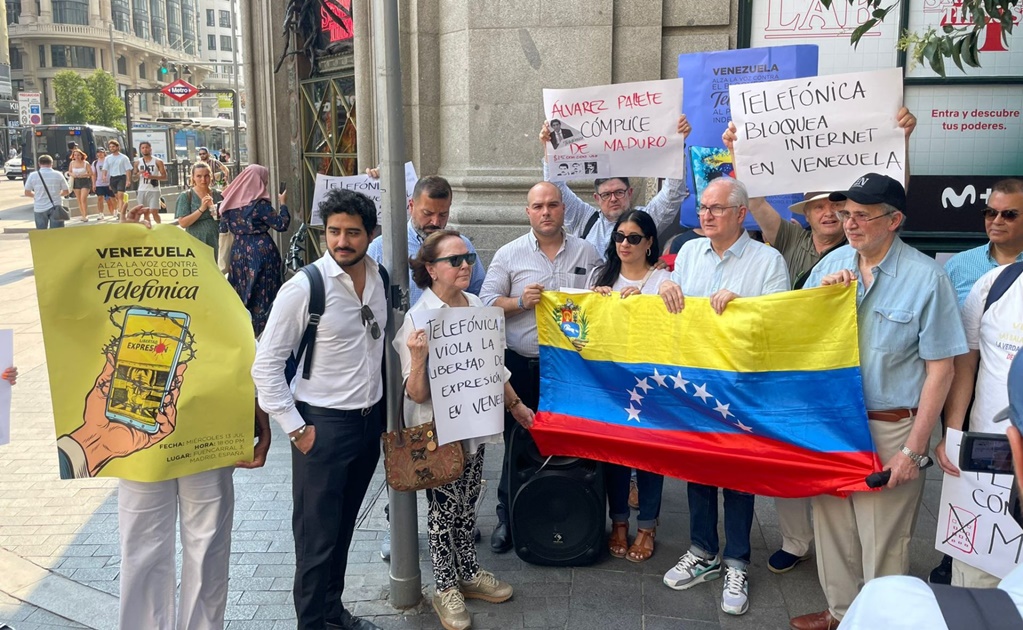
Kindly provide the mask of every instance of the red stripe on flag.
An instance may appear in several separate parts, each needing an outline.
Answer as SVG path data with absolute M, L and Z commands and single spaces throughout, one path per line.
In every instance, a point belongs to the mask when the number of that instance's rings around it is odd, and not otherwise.
M 729 488 L 759 495 L 794 498 L 829 494 L 844 495 L 856 491 L 866 491 L 865 476 L 882 468 L 874 452 L 815 452 L 779 441 L 750 434 L 712 433 L 646 429 L 639 427 L 624 427 L 551 412 L 538 412 L 531 433 L 543 455 L 572 456 L 619 464 L 703 484 Z

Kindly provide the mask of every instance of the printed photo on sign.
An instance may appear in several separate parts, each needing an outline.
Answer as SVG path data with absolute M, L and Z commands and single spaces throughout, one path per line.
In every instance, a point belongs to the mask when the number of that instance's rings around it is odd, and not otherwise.
M 711 147 L 690 147 L 691 168 L 695 183 L 695 190 L 697 198 L 701 197 L 708 183 L 714 179 L 724 176 L 733 176 L 733 167 L 730 153 L 727 149 Z
M 591 178 L 595 175 L 682 178 L 684 169 L 684 137 L 676 131 L 682 110 L 682 79 L 671 79 L 569 89 L 543 89 L 545 117 L 549 123 L 551 134 L 548 147 L 548 161 L 557 167 L 548 172 L 552 181 Z M 587 162 L 596 172 L 586 173 Z
M 881 173 L 905 183 L 905 132 L 898 127 L 896 116 L 902 105 L 902 82 L 900 69 L 894 69 L 729 86 L 733 120 L 737 128 L 737 139 L 734 144 L 735 170 L 752 197 L 804 191 L 808 176 L 813 178 L 814 188 L 822 190 L 843 190 L 858 177 L 868 172 Z

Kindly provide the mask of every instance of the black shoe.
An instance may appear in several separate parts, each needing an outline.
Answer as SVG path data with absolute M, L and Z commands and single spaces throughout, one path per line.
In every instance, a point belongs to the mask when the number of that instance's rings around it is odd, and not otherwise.
M 952 575 L 952 558 L 946 554 L 942 560 L 941 564 L 932 570 L 927 581 L 933 584 L 950 584 Z
M 512 545 L 508 524 L 504 522 L 499 522 L 492 533 L 491 540 L 491 548 L 494 553 L 501 554 L 505 553 L 511 549 Z
M 326 624 L 328 628 L 334 628 L 344 630 L 382 630 L 378 626 L 364 619 L 356 617 L 346 610 L 343 610 L 341 617 L 326 619 Z

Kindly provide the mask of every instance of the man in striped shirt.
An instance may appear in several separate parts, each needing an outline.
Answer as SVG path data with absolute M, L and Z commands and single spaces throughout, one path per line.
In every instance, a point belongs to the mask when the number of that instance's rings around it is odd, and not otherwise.
M 480 295 L 485 304 L 502 308 L 506 317 L 506 339 L 505 364 L 511 372 L 511 384 L 527 407 L 536 409 L 539 397 L 539 357 L 538 334 L 534 310 L 544 290 L 557 290 L 562 287 L 585 288 L 588 275 L 601 259 L 593 245 L 566 232 L 564 228 L 565 208 L 560 190 L 552 183 L 540 182 L 528 192 L 526 211 L 531 228 L 529 232 L 500 248 L 495 254 L 486 275 Z M 509 510 L 510 450 L 506 447 L 499 488 L 497 514 L 499 522 L 491 537 L 491 548 L 497 554 L 510 550 Z M 505 413 L 505 445 L 509 444 L 515 421 L 510 414 Z

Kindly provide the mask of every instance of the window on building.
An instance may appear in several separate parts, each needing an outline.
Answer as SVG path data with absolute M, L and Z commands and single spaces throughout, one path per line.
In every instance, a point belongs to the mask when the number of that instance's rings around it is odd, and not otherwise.
M 219 26 L 223 28 L 231 28 L 232 24 L 231 13 L 229 10 L 219 10 Z
M 132 8 L 133 18 L 133 25 L 136 37 L 146 40 L 150 40 L 149 15 L 149 0 L 133 0 Z
M 19 0 L 5 0 L 7 17 L 7 24 L 18 24 L 20 15 L 22 2 Z
M 23 92 L 25 89 L 24 83 L 25 83 L 23 79 L 12 79 L 11 83 L 12 85 L 12 93 L 16 96 L 19 92 Z
M 220 45 L 222 51 L 232 51 L 232 40 L 231 36 L 227 35 L 220 35 Z
M 96 51 L 93 47 L 77 46 L 51 45 L 50 53 L 51 55 L 51 66 L 57 68 L 96 68 Z
M 212 9 L 206 9 L 206 25 L 211 27 L 216 26 L 216 11 Z
M 117 60 L 117 73 L 123 75 L 127 75 L 127 60 L 125 56 L 119 56 Z
M 38 47 L 39 63 L 39 67 L 42 68 L 46 67 L 46 55 L 45 51 L 46 49 L 45 45 L 39 45 Z
M 130 9 L 129 0 L 111 0 L 111 8 L 114 28 L 121 32 L 131 32 Z
M 232 61 L 222 61 L 220 65 L 221 71 L 223 74 L 233 75 L 235 70 Z
M 88 16 L 88 0 L 52 0 L 53 20 L 56 23 L 85 25 L 89 25 Z
M 184 0 L 182 4 L 182 27 L 184 46 L 184 50 L 186 54 L 193 55 L 197 55 L 197 22 L 195 8 L 193 0 Z
M 160 44 L 167 44 L 167 27 L 166 14 L 165 10 L 166 6 L 165 0 L 150 0 L 150 25 L 153 41 Z
M 183 36 L 182 23 L 181 0 L 166 0 L 166 14 L 168 45 L 178 50 L 183 50 Z
M 212 34 L 208 36 L 208 47 L 207 45 L 208 50 L 217 50 L 217 36 Z
M 149 102 L 148 97 L 149 95 L 145 93 L 141 93 L 139 96 L 139 108 L 140 112 L 148 113 L 149 107 Z
M 147 69 L 145 63 L 140 63 L 138 69 L 139 78 L 144 80 L 147 79 Z
M 42 105 L 45 108 L 49 108 L 50 106 L 49 83 L 49 79 L 45 78 L 41 78 L 40 80 L 42 99 L 43 102 Z
M 11 65 L 11 69 L 23 69 L 23 62 L 21 52 L 19 48 L 12 46 L 9 50 Z

